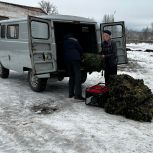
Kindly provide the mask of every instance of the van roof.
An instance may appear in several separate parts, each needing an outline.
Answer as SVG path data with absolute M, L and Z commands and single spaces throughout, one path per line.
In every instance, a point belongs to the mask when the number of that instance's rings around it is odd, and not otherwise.
M 87 18 L 83 17 L 68 15 L 43 15 L 41 16 L 33 16 L 36 17 L 47 19 L 52 19 L 54 21 L 58 21 L 62 20 L 67 21 L 75 21 L 86 22 L 95 23 L 97 22 L 92 19 Z M 7 23 L 14 22 L 25 21 L 28 19 L 26 18 L 14 18 L 16 19 L 1 20 L 0 23 Z
M 46 18 L 47 19 L 59 20 L 63 20 L 76 21 L 81 21 L 84 22 L 82 21 L 88 22 L 92 22 L 96 23 L 97 22 L 92 19 L 78 16 L 66 15 L 43 15 L 42 17 Z

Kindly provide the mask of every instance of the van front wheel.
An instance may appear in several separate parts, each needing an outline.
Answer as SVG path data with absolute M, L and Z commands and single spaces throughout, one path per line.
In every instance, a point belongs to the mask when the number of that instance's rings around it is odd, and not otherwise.
M 44 91 L 46 89 L 47 79 L 48 78 L 38 78 L 37 76 L 33 75 L 33 73 L 31 69 L 28 73 L 28 78 L 29 84 L 32 90 L 38 92 Z
M 9 69 L 3 67 L 3 66 L 0 62 L 0 77 L 3 78 L 8 78 L 9 74 Z

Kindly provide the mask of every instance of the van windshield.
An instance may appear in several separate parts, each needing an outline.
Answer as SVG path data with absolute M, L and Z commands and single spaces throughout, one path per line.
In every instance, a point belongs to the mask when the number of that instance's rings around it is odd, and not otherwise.
M 31 24 L 32 33 L 32 37 L 36 39 L 49 39 L 49 27 L 48 23 L 37 21 L 32 21 Z

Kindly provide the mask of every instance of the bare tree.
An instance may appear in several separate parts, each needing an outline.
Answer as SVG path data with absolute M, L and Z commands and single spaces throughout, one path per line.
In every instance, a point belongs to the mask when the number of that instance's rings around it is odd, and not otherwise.
M 110 14 L 105 14 L 103 18 L 103 22 L 105 23 L 114 22 L 114 14 L 108 15 Z
M 41 0 L 39 3 L 40 7 L 48 14 L 58 14 L 58 12 L 57 8 L 54 4 L 49 1 L 43 0 Z
M 110 14 L 105 14 L 103 18 L 103 21 L 101 22 L 106 23 L 114 22 L 114 14 L 108 15 Z M 111 31 L 111 33 L 116 35 L 117 33 L 117 27 L 115 26 L 106 26 L 106 28 L 105 26 L 103 30 L 107 30 Z

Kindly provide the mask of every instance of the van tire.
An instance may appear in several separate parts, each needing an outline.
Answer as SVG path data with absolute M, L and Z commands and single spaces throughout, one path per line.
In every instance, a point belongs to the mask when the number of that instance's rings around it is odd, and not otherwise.
M 28 74 L 28 78 L 29 84 L 32 90 L 36 92 L 41 92 L 45 90 L 46 89 L 47 79 L 48 78 L 39 78 L 36 76 L 34 76 L 32 70 L 29 70 Z
M 81 74 L 81 82 L 82 84 L 85 83 L 85 82 L 87 78 L 87 72 L 86 71 L 82 71 Z
M 9 69 L 3 67 L 3 66 L 0 62 L 0 77 L 3 78 L 8 78 L 9 74 Z

